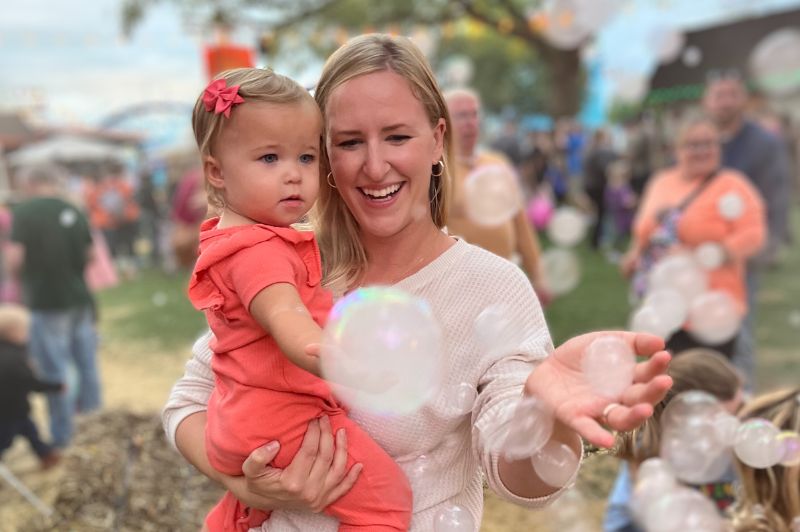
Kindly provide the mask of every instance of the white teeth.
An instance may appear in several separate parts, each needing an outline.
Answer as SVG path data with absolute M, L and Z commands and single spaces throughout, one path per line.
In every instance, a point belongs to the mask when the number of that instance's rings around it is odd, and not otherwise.
M 361 188 L 362 192 L 371 197 L 378 199 L 383 198 L 398 191 L 402 184 L 396 184 L 380 189 L 373 189 Z

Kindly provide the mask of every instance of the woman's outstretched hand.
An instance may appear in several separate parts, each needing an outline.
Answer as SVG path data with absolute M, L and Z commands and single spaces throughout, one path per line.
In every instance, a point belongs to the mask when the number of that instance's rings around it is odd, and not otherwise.
M 325 416 L 310 422 L 300 448 L 290 464 L 284 470 L 269 466 L 279 451 L 278 442 L 272 442 L 253 451 L 242 465 L 243 477 L 228 477 L 231 481 L 226 483 L 226 487 L 241 501 L 248 506 L 264 510 L 281 509 L 297 509 L 319 512 L 348 492 L 357 479 L 362 468 L 360 463 L 347 470 L 347 443 L 345 429 L 341 429 L 333 436 L 329 419 Z
M 557 420 L 574 430 L 591 443 L 598 446 L 608 448 L 614 444 L 614 437 L 608 429 L 619 431 L 628 431 L 640 426 L 653 412 L 653 406 L 662 400 L 672 384 L 672 379 L 665 374 L 671 357 L 664 349 L 664 340 L 651 334 L 626 332 L 594 332 L 575 337 L 560 346 L 528 376 L 524 392 L 543 400 L 552 410 Z M 636 355 L 648 359 L 636 365 L 633 383 L 617 398 L 604 397 L 593 391 L 581 368 L 584 351 L 597 338 L 610 335 L 619 337 L 631 346 Z M 607 420 L 604 411 L 610 404 L 620 404 L 607 411 Z

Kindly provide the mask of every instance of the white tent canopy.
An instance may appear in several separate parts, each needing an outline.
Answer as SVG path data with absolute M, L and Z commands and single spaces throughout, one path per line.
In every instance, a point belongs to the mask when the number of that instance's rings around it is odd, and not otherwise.
M 17 167 L 45 163 L 61 163 L 98 162 L 110 160 L 121 162 L 130 159 L 134 152 L 132 148 L 84 137 L 69 135 L 63 135 L 49 138 L 39 142 L 33 143 L 11 153 L 7 157 L 11 166 Z

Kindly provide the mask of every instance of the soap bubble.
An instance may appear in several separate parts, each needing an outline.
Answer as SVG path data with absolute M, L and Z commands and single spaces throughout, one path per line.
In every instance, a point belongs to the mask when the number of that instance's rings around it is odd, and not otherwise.
M 650 306 L 642 306 L 633 313 L 630 320 L 629 329 L 634 332 L 643 332 L 653 334 L 665 339 L 669 337 L 675 330 L 663 319 L 658 310 Z
M 546 287 L 552 295 L 557 296 L 562 295 L 572 290 L 578 285 L 581 275 L 581 267 L 577 258 L 573 252 L 567 249 L 551 248 L 545 251 L 542 255 L 542 268 Z
M 474 324 L 477 338 L 482 348 L 489 353 L 501 352 L 508 349 L 518 349 L 525 338 L 525 330 L 512 321 L 513 314 L 506 305 L 494 304 L 483 309 L 476 318 Z
M 168 302 L 168 298 L 167 294 L 161 291 L 158 291 L 153 293 L 151 300 L 153 305 L 157 307 L 161 307 L 165 306 Z
M 484 448 L 490 452 L 501 453 L 508 458 L 514 460 L 530 457 L 543 447 L 551 437 L 554 425 L 552 413 L 535 397 L 525 397 L 517 401 L 507 403 L 494 411 L 492 415 L 484 419 L 483 425 L 479 427 L 481 441 Z
M 672 399 L 664 410 L 661 417 L 662 433 L 660 456 L 668 462 L 676 477 L 688 483 L 700 484 L 717 480 L 728 468 L 731 460 L 729 444 L 719 442 L 715 421 L 719 415 L 725 412 L 720 403 L 710 394 L 697 390 L 692 390 L 678 394 Z
M 742 423 L 737 432 L 734 444 L 735 452 L 740 461 L 754 468 L 769 468 L 779 463 L 782 459 L 783 449 L 778 437 L 780 433 L 779 429 L 766 419 L 756 418 Z
M 460 506 L 456 505 L 448 505 L 437 513 L 434 518 L 434 532 L 473 532 L 476 528 L 475 521 L 473 517 L 467 510 Z
M 692 255 L 683 253 L 677 253 L 667 256 L 656 263 L 650 273 L 648 281 L 649 290 L 652 291 L 664 288 L 677 291 L 689 303 L 696 295 L 705 291 L 707 284 L 706 274 L 695 261 Z
M 777 439 L 781 447 L 781 456 L 782 456 L 780 464 L 787 467 L 792 467 L 800 465 L 800 433 L 789 431 L 784 431 L 779 434 Z
M 741 196 L 735 192 L 729 192 L 721 197 L 718 202 L 718 209 L 721 216 L 725 219 L 731 221 L 735 220 L 742 216 L 744 209 L 744 202 Z
M 658 288 L 648 292 L 643 302 L 643 306 L 648 306 L 652 308 L 656 311 L 664 325 L 668 329 L 670 334 L 680 329 L 687 319 L 688 309 L 688 305 L 686 301 L 678 291 L 668 288 Z
M 565 486 L 574 475 L 578 468 L 579 462 L 579 458 L 575 453 L 568 445 L 555 441 L 550 441 L 537 453 L 533 456 L 532 461 L 534 469 L 539 477 L 546 483 L 551 486 L 559 488 Z
M 688 329 L 692 336 L 705 343 L 712 345 L 724 343 L 735 337 L 740 328 L 741 318 L 733 298 L 725 292 L 719 291 L 711 291 L 699 295 L 692 301 L 689 311 Z
M 548 226 L 547 231 L 549 237 L 555 244 L 566 247 L 571 247 L 577 244 L 584 238 L 587 228 L 586 219 L 583 213 L 576 208 L 567 206 L 558 208 L 552 218 Z
M 720 244 L 713 242 L 706 242 L 694 249 L 694 256 L 698 264 L 706 270 L 713 270 L 720 267 L 725 261 L 727 255 L 724 248 Z
M 714 429 L 718 442 L 723 445 L 732 445 L 735 439 L 738 429 L 741 424 L 737 417 L 727 412 L 721 412 L 713 418 Z
M 321 362 L 322 373 L 338 397 L 351 406 L 378 413 L 408 414 L 422 406 L 440 387 L 442 374 L 441 343 L 441 330 L 427 302 L 394 288 L 376 286 L 358 289 L 338 301 L 331 311 L 323 336 Z
M 423 483 L 429 481 L 432 471 L 431 458 L 426 454 L 422 454 L 415 458 L 406 469 L 407 475 L 411 482 L 417 484 Z
M 458 384 L 446 387 L 444 391 L 445 395 L 445 402 L 447 411 L 452 414 L 457 416 L 464 415 L 471 412 L 477 397 L 477 388 L 472 384 L 463 382 Z
M 587 381 L 594 392 L 606 397 L 617 398 L 632 384 L 636 362 L 636 358 L 632 348 L 623 340 L 614 336 L 603 336 L 593 340 L 584 353 L 582 360 L 582 371 Z
M 643 523 L 651 507 L 664 495 L 677 487 L 677 483 L 670 467 L 665 461 L 659 458 L 651 458 L 642 462 L 636 476 L 636 482 L 632 493 L 631 502 L 632 513 L 637 522 Z
M 720 532 L 724 531 L 724 523 L 712 501 L 696 490 L 686 487 L 677 487 L 660 497 L 657 503 L 653 504 L 645 517 L 645 527 L 648 532 Z
M 496 226 L 501 225 L 510 220 L 521 208 L 521 199 L 518 183 L 512 169 L 502 163 L 492 165 L 482 165 L 468 174 L 464 181 L 465 207 L 468 216 L 474 223 L 485 226 Z

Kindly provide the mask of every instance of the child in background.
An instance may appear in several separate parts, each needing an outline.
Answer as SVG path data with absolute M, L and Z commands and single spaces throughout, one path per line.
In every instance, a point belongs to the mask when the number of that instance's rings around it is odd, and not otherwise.
M 639 429 L 629 433 L 619 434 L 617 456 L 623 460 L 620 471 L 611 493 L 604 521 L 604 532 L 643 532 L 634 523 L 629 505 L 638 465 L 645 460 L 659 455 L 661 440 L 660 417 L 665 408 L 676 395 L 689 390 L 698 390 L 706 392 L 717 398 L 728 412 L 734 413 L 742 403 L 742 378 L 729 361 L 721 354 L 712 350 L 698 348 L 685 351 L 675 356 L 670 363 L 668 374 L 673 378 L 673 386 L 661 403 L 656 406 L 652 417 Z M 734 502 L 733 472 L 719 481 L 696 487 L 715 502 L 719 510 L 723 511 Z
M 627 245 L 627 240 L 630 235 L 633 220 L 637 204 L 637 197 L 630 185 L 631 175 L 631 170 L 629 162 L 622 159 L 610 163 L 607 170 L 608 181 L 604 194 L 607 233 L 610 258 L 616 263 Z
M 11 446 L 16 436 L 22 436 L 26 438 L 39 458 L 42 469 L 47 469 L 57 464 L 60 459 L 60 453 L 54 448 L 41 440 L 37 427 L 30 417 L 30 407 L 28 395 L 31 391 L 41 392 L 63 390 L 63 384 L 45 382 L 36 378 L 28 360 L 27 349 L 30 316 L 27 310 L 17 305 L 3 303 L 0 307 L 0 455 Z
M 206 448 L 211 466 L 228 475 L 240 475 L 243 462 L 254 449 L 274 439 L 281 444 L 272 466 L 284 469 L 298 451 L 309 421 L 330 422 L 333 432 L 346 430 L 349 468 L 363 463 L 363 472 L 352 489 L 324 511 L 340 520 L 340 530 L 407 531 L 411 515 L 411 491 L 406 477 L 393 460 L 350 419 L 319 375 L 319 358 L 306 353 L 307 346 L 321 342 L 321 328 L 332 305 L 332 295 L 321 286 L 320 254 L 313 233 L 290 227 L 302 221 L 317 197 L 322 117 L 313 97 L 294 81 L 265 69 L 248 68 L 225 71 L 206 88 L 194 107 L 193 128 L 202 159 L 209 201 L 222 214 L 201 224 L 200 252 L 189 286 L 189 297 L 196 308 L 204 310 L 214 336 L 211 342 L 215 387 L 207 408 Z M 266 512 L 246 508 L 228 492 L 205 520 L 209 530 L 249 530 L 269 518 Z
M 734 509 L 733 525 L 736 532 L 800 532 L 800 464 L 789 466 L 778 465 L 765 469 L 754 469 L 737 460 L 735 462 L 741 485 Z M 800 431 L 800 387 L 795 387 L 764 394 L 751 400 L 739 413 L 739 417 L 742 422 L 755 418 L 761 418 L 770 421 L 781 431 L 792 431 L 796 433 Z

